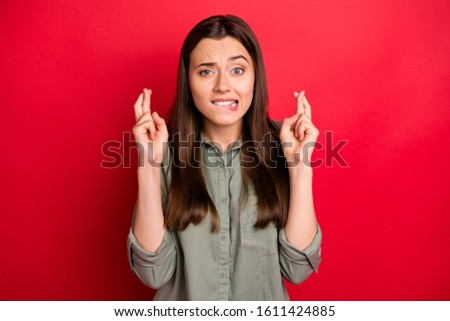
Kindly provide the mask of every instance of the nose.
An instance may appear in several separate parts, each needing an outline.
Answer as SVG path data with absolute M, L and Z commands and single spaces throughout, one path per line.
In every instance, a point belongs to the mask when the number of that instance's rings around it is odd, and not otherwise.
M 226 92 L 230 91 L 230 87 L 229 80 L 226 74 L 222 72 L 221 71 L 218 75 L 214 88 L 214 91 L 219 92 Z

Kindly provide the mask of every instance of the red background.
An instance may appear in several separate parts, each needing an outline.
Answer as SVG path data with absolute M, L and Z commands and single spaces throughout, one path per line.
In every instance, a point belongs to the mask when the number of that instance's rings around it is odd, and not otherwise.
M 152 107 L 164 114 L 173 100 L 178 55 L 184 37 L 195 23 L 210 15 L 227 13 L 238 14 L 251 25 L 260 40 L 265 57 L 270 93 L 270 114 L 280 120 L 296 111 L 292 91 L 305 89 L 313 110 L 313 121 L 321 131 L 319 142 L 324 143 L 325 131 L 333 132 L 334 145 L 340 140 L 349 140 L 340 153 L 349 166 L 321 166 L 315 170 L 314 192 L 317 215 L 324 232 L 322 265 L 318 274 L 299 286 L 288 286 L 292 299 L 307 300 L 450 300 L 450 201 L 449 138 L 450 60 L 450 6 L 448 0 L 424 1 L 236 1 L 123 1 L 23 1 L 3 0 L 0 4 L 1 78 L 0 95 L 1 147 L 0 300 L 150 300 L 154 292 L 140 283 L 129 268 L 126 253 L 126 240 L 137 191 L 135 149 L 131 168 L 102 169 L 102 145 L 109 140 L 121 141 L 124 132 L 129 132 L 134 124 L 133 103 L 143 87 L 153 88 Z M 317 151 L 316 157 L 324 157 L 324 151 Z

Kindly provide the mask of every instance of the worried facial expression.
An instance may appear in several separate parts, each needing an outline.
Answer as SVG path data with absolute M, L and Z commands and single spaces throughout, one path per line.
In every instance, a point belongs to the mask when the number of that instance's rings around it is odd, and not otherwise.
M 242 44 L 234 38 L 228 36 L 219 40 L 208 38 L 201 40 L 191 53 L 189 69 L 189 82 L 194 104 L 203 116 L 203 123 L 205 127 L 229 127 L 235 129 L 242 129 L 243 117 L 248 110 L 252 102 L 255 77 L 253 62 L 250 55 Z

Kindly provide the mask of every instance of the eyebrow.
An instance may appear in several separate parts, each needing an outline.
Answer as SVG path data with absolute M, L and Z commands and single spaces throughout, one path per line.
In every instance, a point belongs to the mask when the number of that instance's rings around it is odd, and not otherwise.
M 236 55 L 238 56 L 234 56 L 227 59 L 227 61 L 233 61 L 239 59 L 243 59 L 248 62 L 247 58 L 242 55 Z M 217 64 L 218 63 L 212 62 L 205 62 L 207 63 L 202 63 L 197 66 L 196 68 L 198 68 L 202 66 L 211 67 Z

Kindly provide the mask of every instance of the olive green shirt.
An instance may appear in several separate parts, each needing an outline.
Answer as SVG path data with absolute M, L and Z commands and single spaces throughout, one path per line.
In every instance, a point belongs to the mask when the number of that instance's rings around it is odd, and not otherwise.
M 278 230 L 272 223 L 263 229 L 255 229 L 253 226 L 257 219 L 257 198 L 253 189 L 249 189 L 249 198 L 245 204 L 240 204 L 242 185 L 240 162 L 240 141 L 236 142 L 224 153 L 202 136 L 202 147 L 203 162 L 202 167 L 208 190 L 220 217 L 220 230 L 216 233 L 211 232 L 211 216 L 207 215 L 199 225 L 190 224 L 184 231 L 166 231 L 161 245 L 154 254 L 139 247 L 131 228 L 128 238 L 128 254 L 131 267 L 134 272 L 145 285 L 158 290 L 153 300 L 290 300 L 282 278 L 298 285 L 309 277 L 314 270 L 315 273 L 321 260 L 320 249 L 322 237 L 320 226 L 314 240 L 305 250 L 301 251 L 287 241 L 284 229 Z M 161 185 L 163 208 L 165 208 L 168 188 L 164 182 L 170 182 L 170 171 L 167 165 L 167 154 L 162 167 Z

